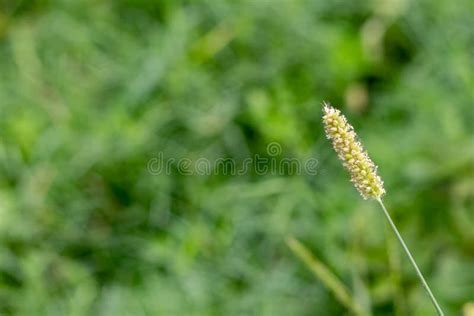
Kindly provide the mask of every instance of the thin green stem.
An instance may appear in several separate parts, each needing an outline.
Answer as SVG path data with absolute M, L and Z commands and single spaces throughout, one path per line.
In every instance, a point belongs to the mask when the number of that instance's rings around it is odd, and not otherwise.
M 408 248 L 394 223 L 391 218 L 381 199 L 377 199 L 377 200 L 381 206 L 387 219 L 397 238 L 402 246 L 417 274 L 417 275 L 421 282 L 424 288 L 428 294 L 439 316 L 445 316 L 441 308 L 424 278 L 422 274 Z

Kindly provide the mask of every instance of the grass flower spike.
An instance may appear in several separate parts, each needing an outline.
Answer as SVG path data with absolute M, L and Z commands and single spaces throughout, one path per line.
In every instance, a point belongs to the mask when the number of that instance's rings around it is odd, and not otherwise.
M 414 268 L 420 281 L 430 298 L 439 316 L 444 315 L 437 301 L 422 274 L 390 215 L 382 201 L 382 197 L 385 193 L 382 180 L 377 174 L 377 168 L 361 145 L 353 128 L 339 110 L 336 109 L 324 102 L 323 113 L 323 121 L 327 137 L 332 141 L 333 146 L 344 166 L 349 172 L 351 176 L 351 181 L 362 195 L 364 199 L 372 198 L 378 201 L 389 223 L 406 254 L 410 262 Z
M 344 166 L 349 172 L 351 176 L 351 181 L 364 199 L 371 198 L 377 199 L 382 197 L 385 192 L 381 178 L 377 174 L 377 168 L 368 155 L 358 140 L 353 128 L 347 121 L 340 111 L 332 107 L 328 104 L 324 102 L 324 114 L 323 119 L 326 135 L 332 142 L 333 146 L 339 157 L 342 161 Z

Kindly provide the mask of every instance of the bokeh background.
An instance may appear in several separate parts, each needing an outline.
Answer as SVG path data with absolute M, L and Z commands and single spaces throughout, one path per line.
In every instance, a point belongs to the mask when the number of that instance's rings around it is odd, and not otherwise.
M 317 278 L 284 242 L 288 236 L 295 236 L 347 289 L 368 315 L 434 315 L 434 310 L 375 202 L 360 199 L 324 136 L 321 124 L 321 102 L 325 99 L 342 110 L 353 123 L 386 182 L 386 204 L 448 315 L 472 315 L 474 296 L 474 56 L 474 2 L 470 0 L 444 1 L 420 0 L 341 1 L 291 0 L 161 0 L 0 0 L 0 315 L 217 315 L 351 315 L 322 279 Z M 254 155 L 268 155 L 267 145 L 276 141 L 282 149 L 277 158 L 318 159 L 318 174 L 258 174 L 251 170 L 243 175 L 184 175 L 175 168 L 168 174 L 151 174 L 147 168 L 148 161 L 161 153 L 167 158 L 231 158 L 238 162 Z

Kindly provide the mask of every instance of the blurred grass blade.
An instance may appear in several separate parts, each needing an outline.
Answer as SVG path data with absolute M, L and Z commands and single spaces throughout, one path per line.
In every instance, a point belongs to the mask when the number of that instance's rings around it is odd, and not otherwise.
M 387 255 L 389 260 L 390 276 L 391 281 L 392 285 L 393 297 L 395 312 L 395 316 L 403 316 L 408 314 L 407 307 L 405 299 L 401 282 L 401 261 L 400 254 L 396 237 L 391 234 L 389 234 L 388 227 L 386 227 L 386 241 Z
M 192 50 L 193 56 L 197 62 L 203 62 L 213 57 L 233 40 L 235 36 L 235 31 L 234 27 L 232 23 L 228 21 L 223 21 L 206 34 L 195 43 Z
M 362 315 L 366 316 L 367 314 L 357 303 L 353 298 L 346 286 L 333 274 L 327 266 L 316 258 L 305 246 L 292 236 L 286 237 L 286 243 L 295 255 L 306 264 L 306 265 L 312 272 L 334 295 L 339 302 L 357 315 Z

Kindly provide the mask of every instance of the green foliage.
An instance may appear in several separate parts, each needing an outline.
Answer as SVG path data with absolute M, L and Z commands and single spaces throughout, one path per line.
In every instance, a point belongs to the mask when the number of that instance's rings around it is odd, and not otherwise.
M 474 80 L 471 55 L 474 26 L 472 1 L 378 1 L 242 0 L 236 1 L 70 0 L 0 1 L 0 315 L 338 315 L 350 313 L 293 255 L 284 242 L 287 235 L 295 235 L 349 288 L 357 301 L 374 315 L 433 315 L 433 310 L 414 273 L 386 227 L 382 213 L 374 203 L 362 200 L 353 188 L 324 136 L 320 121 L 322 100 L 327 100 L 342 109 L 356 127 L 387 186 L 386 203 L 437 297 L 449 315 L 459 313 L 463 305 L 474 298 L 474 177 Z M 278 158 L 319 159 L 318 175 L 259 174 L 251 170 L 243 175 L 184 175 L 174 166 L 169 174 L 150 174 L 146 164 L 162 152 L 166 159 L 230 158 L 240 162 L 257 154 L 266 155 L 266 146 L 277 141 L 283 149 Z

